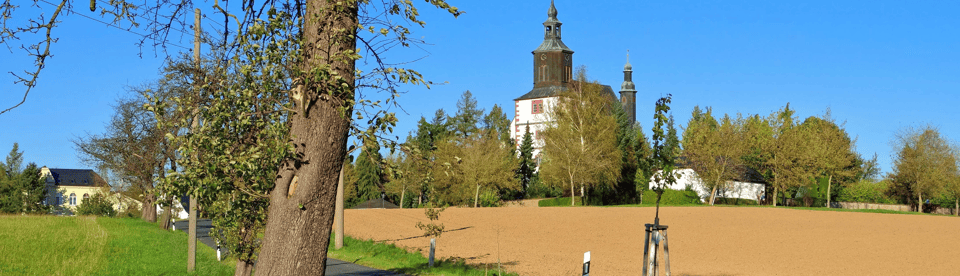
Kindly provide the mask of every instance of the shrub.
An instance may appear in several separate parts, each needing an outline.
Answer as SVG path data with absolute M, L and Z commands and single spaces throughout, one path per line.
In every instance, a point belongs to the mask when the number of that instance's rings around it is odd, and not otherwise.
M 842 189 L 837 197 L 837 201 L 846 202 L 861 202 L 870 203 L 895 204 L 896 202 L 887 195 L 889 187 L 889 182 L 885 181 L 875 182 L 867 180 L 864 180 L 854 183 Z
M 676 205 L 699 204 L 701 203 L 699 195 L 694 191 L 688 189 L 681 191 L 669 189 L 665 189 L 661 198 L 660 205 Z M 657 198 L 656 192 L 652 190 L 645 190 L 642 197 L 642 204 L 656 204 Z
M 112 205 L 106 198 L 106 196 L 101 193 L 97 193 L 87 199 L 83 200 L 77 208 L 77 215 L 90 215 L 111 217 L 116 215 L 116 211 L 113 209 Z
M 537 202 L 539 207 L 570 206 L 571 201 L 570 197 L 556 197 L 558 198 L 543 199 Z M 575 198 L 576 207 L 582 205 L 581 199 L 579 196 Z
M 561 196 L 562 192 L 559 187 L 552 187 L 548 186 L 542 181 L 540 177 L 535 177 L 531 179 L 531 183 L 527 189 L 527 198 L 545 198 Z
M 500 196 L 496 190 L 492 189 L 484 189 L 479 195 L 479 205 L 482 207 L 497 207 L 501 205 Z

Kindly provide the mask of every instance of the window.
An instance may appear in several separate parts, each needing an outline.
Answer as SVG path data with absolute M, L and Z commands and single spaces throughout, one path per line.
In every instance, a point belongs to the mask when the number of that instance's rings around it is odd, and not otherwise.
M 62 204 L 62 199 L 60 195 L 57 195 L 55 200 L 56 204 L 54 204 L 58 206 Z
M 86 201 L 90 197 L 88 193 L 87 195 L 86 192 L 83 196 L 83 201 L 80 202 L 82 202 Z
M 70 206 L 76 206 L 76 195 L 75 193 L 71 193 L 69 197 L 69 202 Z
M 543 107 L 543 100 L 533 100 L 532 103 L 532 114 L 539 114 L 544 112 Z

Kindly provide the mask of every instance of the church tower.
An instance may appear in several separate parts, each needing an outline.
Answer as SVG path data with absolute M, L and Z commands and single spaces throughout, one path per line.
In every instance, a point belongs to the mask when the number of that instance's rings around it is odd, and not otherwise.
M 636 94 L 635 85 L 632 81 L 632 66 L 629 62 L 629 50 L 627 56 L 627 62 L 624 67 L 624 80 L 621 86 L 620 94 L 621 98 L 620 100 L 623 106 L 625 112 L 626 112 L 631 124 L 636 123 Z
M 557 11 L 552 0 L 548 13 L 548 19 L 543 23 L 544 29 L 544 40 L 541 45 L 532 52 L 534 57 L 534 89 L 538 88 L 556 86 L 563 86 L 572 80 L 572 56 L 574 52 L 563 43 L 561 39 L 561 27 L 562 23 L 557 19 Z

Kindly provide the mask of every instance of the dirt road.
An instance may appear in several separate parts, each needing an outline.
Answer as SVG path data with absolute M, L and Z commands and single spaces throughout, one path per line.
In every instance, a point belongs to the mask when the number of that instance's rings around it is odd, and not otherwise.
M 677 275 L 958 275 L 960 268 L 960 217 L 816 211 L 747 207 L 666 207 L 661 209 L 661 223 L 669 226 L 669 238 L 672 271 Z M 638 275 L 642 265 L 643 224 L 653 222 L 654 208 L 547 207 L 543 208 L 449 208 L 440 217 L 447 230 L 438 241 L 438 256 L 442 258 L 462 258 L 469 263 L 496 265 L 498 258 L 507 270 L 526 275 L 579 275 L 583 252 L 592 251 L 592 275 Z M 369 210 L 346 210 L 345 219 L 347 236 L 391 242 L 401 247 L 427 252 L 429 242 L 415 226 L 418 221 L 427 222 L 422 209 Z

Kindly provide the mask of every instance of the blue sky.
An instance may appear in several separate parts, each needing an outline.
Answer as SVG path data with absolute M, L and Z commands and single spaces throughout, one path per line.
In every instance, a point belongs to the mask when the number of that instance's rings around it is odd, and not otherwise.
M 574 52 L 574 65 L 587 65 L 590 77 L 618 89 L 626 52 L 629 48 L 638 92 L 638 120 L 649 135 L 654 101 L 662 95 L 673 94 L 673 113 L 678 123 L 684 126 L 694 105 L 713 107 L 715 113 L 769 114 L 789 102 L 800 118 L 823 114 L 828 108 L 857 141 L 857 150 L 868 159 L 877 152 L 884 172 L 890 172 L 893 137 L 901 128 L 929 124 L 939 127 L 942 134 L 954 140 L 960 138 L 960 64 L 960 2 L 952 1 L 600 1 L 558 0 L 556 4 L 563 27 L 563 40 Z M 14 142 L 18 141 L 27 161 L 58 168 L 89 168 L 81 163 L 71 141 L 83 135 L 102 133 L 112 114 L 112 105 L 126 87 L 154 80 L 165 56 L 186 50 L 171 46 L 167 52 L 136 48 L 138 36 L 70 13 L 53 33 L 59 39 L 38 84 L 22 107 L 0 116 L 0 151 L 4 156 Z M 508 107 L 508 116 L 512 117 L 512 100 L 532 89 L 532 51 L 540 44 L 549 1 L 450 1 L 466 13 L 456 19 L 440 11 L 422 6 L 420 12 L 428 23 L 424 29 L 414 28 L 414 37 L 422 37 L 432 45 L 390 52 L 387 58 L 398 62 L 426 58 L 409 65 L 434 82 L 447 82 L 428 89 L 411 85 L 399 101 L 406 112 L 398 111 L 400 122 L 394 134 L 403 138 L 421 116 L 430 117 L 439 107 L 451 114 L 461 93 L 469 89 L 487 111 L 495 104 Z M 0 71 L 28 70 L 29 62 L 16 43 L 0 52 Z M 0 77 L 0 108 L 18 103 L 24 89 L 6 73 Z M 190 46 L 190 37 L 175 36 L 172 43 Z M 20 1 L 24 7 L 15 17 L 37 9 L 28 7 L 31 1 Z M 78 1 L 77 11 L 88 16 L 90 12 Z M 49 14 L 53 8 L 41 2 L 42 11 Z M 213 3 L 198 1 L 205 10 Z

